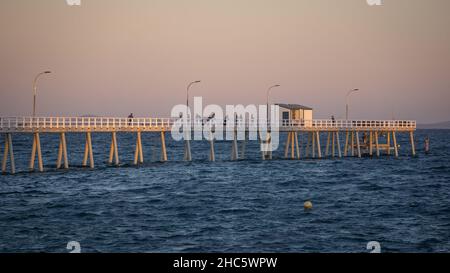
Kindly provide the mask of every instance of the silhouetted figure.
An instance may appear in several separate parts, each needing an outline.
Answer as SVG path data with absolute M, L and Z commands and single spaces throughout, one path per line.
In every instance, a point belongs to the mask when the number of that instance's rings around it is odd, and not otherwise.
M 331 116 L 332 123 L 334 126 L 336 121 L 334 115 Z
M 132 123 L 133 117 L 134 119 L 133 113 L 131 113 L 128 117 L 128 125 L 130 126 Z

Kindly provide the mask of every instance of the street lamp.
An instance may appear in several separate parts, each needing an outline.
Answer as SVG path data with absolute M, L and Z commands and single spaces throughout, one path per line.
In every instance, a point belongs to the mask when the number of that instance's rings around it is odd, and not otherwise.
M 189 106 L 189 91 L 192 85 L 199 83 L 201 83 L 201 81 L 199 80 L 197 81 L 191 82 L 187 87 L 187 96 L 186 105 L 188 109 Z
M 185 154 L 184 158 L 186 161 L 190 161 L 192 160 L 190 144 L 189 138 L 190 140 L 190 128 L 189 130 L 185 130 L 186 134 L 185 139 Z M 188 119 L 187 112 L 188 114 L 189 102 L 189 91 L 192 85 L 202 82 L 199 79 L 198 81 L 194 81 L 190 83 L 187 87 L 186 109 L 186 123 Z
M 346 98 L 346 120 L 348 120 L 349 112 L 349 106 L 348 99 L 351 94 L 359 91 L 359 89 L 355 89 L 351 90 L 347 93 Z
M 277 85 L 279 84 L 275 85 L 274 85 L 270 87 L 267 91 L 267 122 L 269 119 L 269 103 L 270 95 L 270 91 L 274 88 L 280 87 L 282 85 Z
M 35 78 L 33 82 L 33 117 L 35 117 L 36 113 L 36 105 L 37 87 L 37 83 L 39 78 L 43 75 L 53 73 L 50 71 L 46 71 L 39 73 Z

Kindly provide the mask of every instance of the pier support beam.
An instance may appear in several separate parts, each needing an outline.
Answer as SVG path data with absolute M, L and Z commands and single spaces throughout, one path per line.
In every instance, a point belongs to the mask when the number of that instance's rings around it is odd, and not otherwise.
M 31 157 L 29 167 L 30 171 L 32 171 L 34 170 L 36 154 L 37 152 L 38 160 L 38 164 L 39 172 L 43 172 L 44 170 L 43 165 L 43 161 L 41 147 L 40 138 L 40 134 L 38 133 L 33 133 L 33 140 Z
M 320 137 L 320 132 L 318 131 L 315 132 L 317 149 L 318 158 L 322 158 L 321 146 Z
M 394 130 L 392 133 L 392 137 L 394 144 L 394 149 L 395 157 L 398 158 L 399 156 L 398 147 L 397 143 L 396 134 Z
M 261 133 L 260 131 L 260 143 L 263 148 L 264 145 L 265 149 L 266 150 L 262 149 L 261 151 L 263 160 L 272 160 L 273 156 L 273 154 L 271 150 L 272 143 L 271 142 L 271 136 L 270 132 L 267 132 L 266 134 L 266 138 L 263 142 Z
M 237 133 L 235 129 L 233 135 L 232 147 L 231 156 L 231 160 L 238 160 L 239 151 L 238 150 Z
M 387 155 L 390 155 L 391 153 L 391 134 L 388 130 L 388 132 L 386 132 L 386 136 L 387 134 L 386 138 L 387 146 L 386 151 Z
M 184 160 L 187 161 L 192 161 L 191 148 L 190 144 L 190 140 L 185 140 L 184 151 Z
M 296 132 L 288 132 L 285 149 L 285 158 L 288 159 L 288 158 L 293 159 L 300 159 L 300 154 L 298 140 L 298 133 Z M 289 149 L 290 151 L 290 158 L 289 155 Z
M 241 146 L 241 159 L 245 159 L 246 157 L 246 148 L 247 140 L 249 136 L 248 137 L 248 133 L 246 130 L 245 134 L 245 138 L 242 143 Z
M 87 162 L 89 158 L 90 168 L 93 169 L 95 168 L 93 153 L 92 143 L 92 139 L 91 132 L 87 132 L 86 135 L 86 140 L 85 147 L 84 156 L 82 164 L 83 167 L 87 167 Z
M 336 134 L 336 141 L 338 152 L 338 157 L 341 158 L 342 158 L 342 154 L 340 141 L 340 137 L 339 132 L 334 133 Z
M 309 157 L 311 144 L 312 140 L 312 133 L 310 132 L 308 132 L 306 148 L 305 153 L 305 157 Z
M 356 137 L 356 141 L 357 149 L 358 157 L 360 158 L 362 157 L 361 152 L 360 140 L 359 136 L 359 132 L 357 130 L 355 133 Z
M 373 133 L 371 130 L 369 133 L 369 154 L 372 158 L 373 154 Z
M 312 133 L 311 131 L 312 145 L 312 151 L 311 149 L 312 155 L 311 153 L 312 157 L 312 158 L 316 158 L 316 138 L 315 131 L 313 131 Z
M 349 142 L 349 136 L 350 132 L 348 130 L 346 133 L 345 143 L 344 152 L 344 157 L 347 157 L 348 156 Z
M 351 152 L 353 158 L 355 155 L 355 134 L 357 134 L 353 131 L 351 134 Z
M 379 143 L 379 139 L 378 132 L 374 132 L 375 136 L 376 153 L 377 157 L 380 157 L 380 152 Z
M 136 146 L 134 160 L 134 165 L 142 164 L 144 163 L 143 152 L 141 136 L 141 132 L 139 130 L 137 133 L 136 142 Z
M 116 132 L 112 132 L 111 146 L 110 149 L 109 161 L 108 162 L 110 165 L 113 164 L 113 159 L 116 166 L 119 166 L 120 163 L 119 158 L 118 149 L 117 136 Z
M 11 174 L 15 174 L 15 162 L 13 149 L 12 138 L 12 134 L 8 133 L 6 133 L 5 136 L 5 142 L 3 159 L 2 164 L 2 173 L 6 173 L 8 156 L 9 156 L 10 160 Z
M 331 157 L 334 158 L 336 154 L 336 137 L 335 132 L 330 132 L 331 140 Z
M 328 132 L 327 136 L 327 140 L 325 153 L 325 157 L 327 157 L 331 154 L 329 152 L 330 150 L 331 134 L 331 133 L 332 132 Z
M 411 146 L 412 156 L 416 156 L 416 151 L 414 137 L 414 133 L 412 130 L 410 133 L 410 138 Z
M 166 162 L 168 160 L 167 153 L 165 138 L 165 131 L 162 131 L 161 134 L 161 161 Z
M 209 159 L 211 162 L 215 162 L 216 161 L 215 156 L 215 150 L 214 143 L 214 139 L 212 139 L 208 142 L 210 142 L 210 152 Z
M 63 132 L 61 133 L 60 134 L 60 139 L 58 153 L 57 163 L 56 165 L 57 169 L 60 169 L 62 165 L 62 160 L 64 160 L 64 169 L 68 169 L 69 167 L 68 157 L 67 150 L 66 140 L 65 133 Z

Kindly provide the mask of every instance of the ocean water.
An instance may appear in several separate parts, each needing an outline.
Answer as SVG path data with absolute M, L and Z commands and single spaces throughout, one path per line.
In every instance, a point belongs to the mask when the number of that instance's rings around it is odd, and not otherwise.
M 93 142 L 96 165 L 95 171 L 81 168 L 84 139 L 82 134 L 68 134 L 70 170 L 55 170 L 58 135 L 41 135 L 46 173 L 27 173 L 32 139 L 30 135 L 13 135 L 18 175 L 0 175 L 0 252 L 68 252 L 66 246 L 69 241 L 80 242 L 82 252 L 368 252 L 366 246 L 369 241 L 379 241 L 383 252 L 450 252 L 450 130 L 419 130 L 416 134 L 418 157 L 411 157 L 408 135 L 399 135 L 400 157 L 327 159 L 317 160 L 283 160 L 283 147 L 276 152 L 274 161 L 261 161 L 256 141 L 247 145 L 247 160 L 230 162 L 231 142 L 216 143 L 217 162 L 208 162 L 208 143 L 204 141 L 192 143 L 193 163 L 182 162 L 183 143 L 168 140 L 169 163 L 158 162 L 160 150 L 158 134 L 143 134 L 145 164 L 138 167 L 132 165 L 135 140 L 134 134 L 118 134 L 121 167 L 109 167 L 106 163 L 110 141 L 109 134 L 93 134 Z M 423 140 L 428 135 L 431 139 L 431 154 L 424 155 Z M 302 204 L 309 199 L 315 204 L 313 210 L 305 211 Z M 4 140 L 2 135 L 0 142 L 2 154 Z

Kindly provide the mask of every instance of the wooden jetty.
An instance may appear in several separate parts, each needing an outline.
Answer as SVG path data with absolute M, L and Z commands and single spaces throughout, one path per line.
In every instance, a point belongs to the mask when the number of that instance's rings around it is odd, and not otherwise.
M 35 162 L 37 157 L 39 171 L 44 172 L 44 164 L 41 149 L 40 134 L 59 134 L 59 147 L 57 153 L 56 168 L 69 169 L 68 153 L 66 137 L 66 133 L 80 133 L 85 134 L 85 146 L 82 164 L 84 167 L 95 168 L 92 138 L 92 133 L 111 133 L 111 141 L 108 164 L 115 165 L 120 165 L 117 137 L 118 133 L 136 133 L 136 145 L 134 157 L 134 165 L 140 164 L 144 162 L 143 146 L 141 134 L 145 132 L 160 133 L 161 161 L 167 161 L 166 134 L 171 132 L 176 119 L 164 118 L 136 118 L 78 117 L 0 117 L 0 133 L 5 136 L 2 165 L 2 173 L 6 173 L 9 159 L 10 174 L 16 173 L 13 145 L 13 135 L 18 133 L 33 134 L 33 140 L 30 146 L 31 154 L 29 168 L 32 172 L 35 168 Z M 416 121 L 385 120 L 283 120 L 279 127 L 279 132 L 286 133 L 287 137 L 284 149 L 284 156 L 288 159 L 318 158 L 335 157 L 339 158 L 348 156 L 362 157 L 363 153 L 373 156 L 380 157 L 382 153 L 399 157 L 399 146 L 397 142 L 397 133 L 409 134 L 412 156 L 416 155 L 414 136 L 416 129 Z M 247 127 L 245 127 L 246 138 L 239 149 L 238 140 L 235 133 L 231 148 L 231 160 L 245 159 L 246 142 L 250 131 L 258 131 L 257 127 Z M 185 140 L 184 159 L 188 161 L 192 160 L 190 141 Z M 215 162 L 214 138 L 210 141 L 210 160 Z M 272 159 L 272 152 L 262 152 L 262 160 Z M 325 150 L 322 149 L 321 136 L 325 135 L 327 140 Z M 301 136 L 308 140 L 305 147 L 298 143 Z M 236 123 L 235 132 L 241 125 Z M 379 139 L 385 140 L 382 144 Z M 345 137 L 343 145 L 341 140 Z

